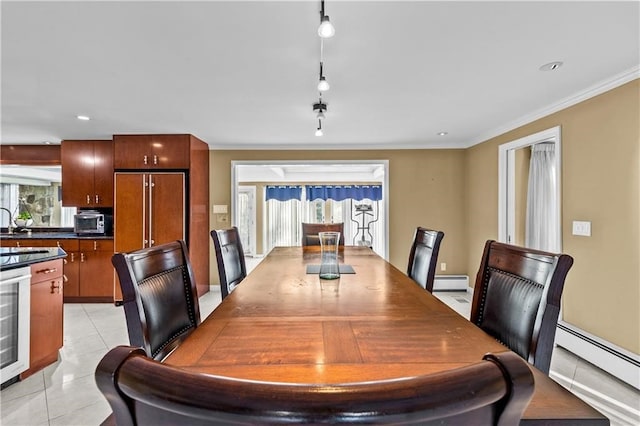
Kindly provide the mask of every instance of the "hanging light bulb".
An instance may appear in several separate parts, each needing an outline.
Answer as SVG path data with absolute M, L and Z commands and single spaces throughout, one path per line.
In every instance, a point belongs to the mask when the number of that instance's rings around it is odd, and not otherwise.
M 323 136 L 323 134 L 321 120 L 318 120 L 319 124 L 317 129 L 315 133 L 315 136 Z
M 324 76 L 321 76 L 317 87 L 320 92 L 323 92 L 329 90 L 330 86 L 328 82 L 326 80 Z
M 319 82 L 317 86 L 318 90 L 322 92 L 329 90 L 330 86 L 328 82 L 326 80 L 323 74 L 323 63 L 321 60 L 320 64 L 319 81 Z
M 324 0 L 321 0 L 321 21 L 320 25 L 318 29 L 318 35 L 323 38 L 329 38 L 335 35 L 335 29 L 331 23 L 329 18 L 324 12 Z
M 317 119 L 322 120 L 320 119 L 325 119 L 325 116 L 322 110 L 320 110 L 317 114 Z

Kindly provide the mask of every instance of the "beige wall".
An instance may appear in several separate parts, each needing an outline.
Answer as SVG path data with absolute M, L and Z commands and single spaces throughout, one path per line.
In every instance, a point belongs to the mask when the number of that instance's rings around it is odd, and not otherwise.
M 244 151 L 215 150 L 210 152 L 210 165 L 211 175 L 210 196 L 211 204 L 231 204 L 231 161 L 282 160 L 389 160 L 389 191 L 390 195 L 389 224 L 389 261 L 402 271 L 406 270 L 409 250 L 415 228 L 421 226 L 442 230 L 445 234 L 440 251 L 439 260 L 447 263 L 447 274 L 466 274 L 467 260 L 464 197 L 465 173 L 464 166 L 465 155 L 463 150 L 399 150 L 355 151 Z M 211 283 L 218 283 L 215 254 L 211 243 Z M 211 215 L 211 228 L 225 228 L 229 223 L 217 223 L 215 215 Z
M 640 353 L 640 236 L 639 232 L 640 212 L 639 186 L 640 144 L 640 80 L 635 80 L 620 87 L 470 148 L 466 152 L 466 186 L 468 261 L 467 270 L 476 271 L 485 239 L 497 239 L 498 157 L 498 145 L 556 126 L 561 126 L 562 159 L 562 205 L 563 251 L 573 256 L 576 262 L 567 277 L 563 299 L 563 314 L 566 321 L 582 329 L 635 353 Z M 592 221 L 592 237 L 572 236 L 572 220 Z

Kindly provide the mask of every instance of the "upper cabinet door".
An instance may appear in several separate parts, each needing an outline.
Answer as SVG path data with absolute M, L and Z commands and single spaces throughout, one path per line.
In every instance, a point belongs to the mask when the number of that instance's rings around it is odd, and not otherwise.
M 188 169 L 190 161 L 190 135 L 114 135 L 114 163 L 115 169 L 124 170 L 172 169 Z
M 114 154 L 113 143 L 111 140 L 106 143 L 96 141 L 94 145 L 94 197 L 95 206 L 106 207 L 112 207 L 114 202 L 114 171 L 113 160 Z
M 89 207 L 113 207 L 113 141 L 74 141 L 64 140 L 61 145 L 62 181 L 62 202 L 64 206 Z

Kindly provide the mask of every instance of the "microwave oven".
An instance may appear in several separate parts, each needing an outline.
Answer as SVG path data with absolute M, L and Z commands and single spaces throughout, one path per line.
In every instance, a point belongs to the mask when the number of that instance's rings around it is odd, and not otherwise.
M 110 232 L 111 222 L 111 217 L 97 211 L 86 210 L 79 213 L 74 216 L 74 232 L 79 235 L 105 235 Z

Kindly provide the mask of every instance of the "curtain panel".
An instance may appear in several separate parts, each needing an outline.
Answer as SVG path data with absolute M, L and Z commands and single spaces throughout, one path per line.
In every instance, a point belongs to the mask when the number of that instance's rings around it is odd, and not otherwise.
M 351 199 L 358 201 L 366 199 L 374 201 L 382 200 L 382 185 L 308 185 L 305 187 L 306 191 L 306 198 L 310 201 L 318 199 L 325 200 L 325 201 L 329 199 L 336 201 L 341 201 Z
M 302 191 L 303 187 L 299 185 L 282 185 L 278 186 L 274 185 L 270 185 L 266 187 L 265 196 L 265 201 L 274 200 L 281 201 L 298 200 L 302 200 Z

